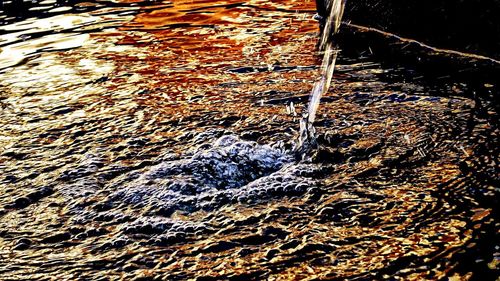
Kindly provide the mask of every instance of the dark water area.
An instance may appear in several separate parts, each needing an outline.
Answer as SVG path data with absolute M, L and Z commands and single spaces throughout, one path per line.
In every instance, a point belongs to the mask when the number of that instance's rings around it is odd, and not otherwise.
M 3 2 L 0 17 L 0 254 L 0 280 L 429 280 L 495 280 L 499 277 L 498 166 L 498 85 L 490 68 L 483 70 L 481 62 L 460 68 L 424 66 L 376 50 L 390 50 L 361 40 L 361 35 L 346 27 L 330 90 L 322 97 L 315 123 L 319 148 L 313 160 L 297 161 L 292 150 L 299 133 L 299 121 L 320 70 L 321 59 L 316 53 L 318 23 L 313 19 L 316 1 L 191 1 L 183 1 L 53 1 L 31 2 Z M 415 61 L 426 60 L 419 53 Z
M 419 40 L 438 47 L 485 55 L 493 58 L 500 59 L 500 21 L 497 16 L 500 12 L 500 1 L 482 0 L 459 0 L 455 1 L 439 0 L 411 0 L 401 1 L 373 0 L 358 0 L 356 1 L 348 1 L 346 9 L 349 16 L 345 20 L 399 34 L 401 36 Z

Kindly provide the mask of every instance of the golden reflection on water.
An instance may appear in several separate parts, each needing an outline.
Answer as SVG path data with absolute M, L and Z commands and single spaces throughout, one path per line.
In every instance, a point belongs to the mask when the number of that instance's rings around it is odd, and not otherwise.
M 315 55 L 317 24 L 313 19 L 314 1 L 179 1 L 156 3 L 157 8 L 103 9 L 86 14 L 56 16 L 20 27 L 16 24 L 1 29 L 15 28 L 25 35 L 33 31 L 51 33 L 19 43 L 18 33 L 3 33 L 0 80 L 2 108 L 0 122 L 0 166 L 4 188 L 0 196 L 0 230 L 1 279 L 54 277 L 65 280 L 98 278 L 127 279 L 140 276 L 182 280 L 199 277 L 224 279 L 263 280 L 368 279 L 402 278 L 407 280 L 438 279 L 450 275 L 470 277 L 468 271 L 454 271 L 459 261 L 455 257 L 479 241 L 480 233 L 494 224 L 492 208 L 478 204 L 470 189 L 477 186 L 488 197 L 493 187 L 482 184 L 459 167 L 466 158 L 472 167 L 479 146 L 498 136 L 489 122 L 482 119 L 469 136 L 463 128 L 475 106 L 472 100 L 450 97 L 426 98 L 426 87 L 414 82 L 384 80 L 383 75 L 394 70 L 365 58 L 343 58 L 334 77 L 335 84 L 320 107 L 318 131 L 335 156 L 315 164 L 301 164 L 308 191 L 281 190 L 282 194 L 271 197 L 260 189 L 256 202 L 232 202 L 211 210 L 177 211 L 167 216 L 154 215 L 155 219 L 205 226 L 205 231 L 185 230 L 186 238 L 163 245 L 155 245 L 158 234 L 129 234 L 122 229 L 136 219 L 150 218 L 155 206 L 138 207 L 122 202 L 108 214 L 130 217 L 123 220 L 95 217 L 108 211 L 95 211 L 113 192 L 126 188 L 120 177 L 136 172 L 143 173 L 173 154 L 181 157 L 194 146 L 188 135 L 223 129 L 265 144 L 280 141 L 290 144 L 297 135 L 298 118 L 286 112 L 292 101 L 298 114 L 305 105 L 320 62 Z M 43 186 L 51 186 L 54 192 L 23 207 L 12 205 L 16 200 Z M 14 250 L 23 236 L 33 243 L 25 250 Z M 394 95 L 419 98 L 406 102 L 395 102 L 390 99 Z M 128 239 L 124 246 L 109 247 L 120 239 Z M 366 104 L 362 94 L 370 95 Z M 140 11 L 132 17 L 129 11 Z M 487 264 L 496 259 L 490 255 Z

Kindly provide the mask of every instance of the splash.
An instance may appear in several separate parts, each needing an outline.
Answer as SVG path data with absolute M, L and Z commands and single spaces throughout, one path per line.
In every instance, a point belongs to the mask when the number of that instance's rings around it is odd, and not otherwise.
M 302 158 L 317 146 L 315 132 L 315 130 L 313 126 L 321 97 L 327 92 L 330 86 L 334 71 L 337 57 L 337 50 L 332 38 L 338 31 L 340 26 L 345 4 L 345 0 L 325 0 L 325 5 L 329 13 L 326 18 L 319 16 L 321 24 L 321 37 L 318 45 L 319 49 L 319 53 L 323 55 L 321 70 L 321 77 L 314 85 L 310 97 L 308 108 L 300 122 L 300 133 L 297 150 Z

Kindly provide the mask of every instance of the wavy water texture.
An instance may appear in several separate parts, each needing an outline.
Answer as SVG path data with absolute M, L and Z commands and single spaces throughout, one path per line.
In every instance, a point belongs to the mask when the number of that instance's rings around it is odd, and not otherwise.
M 321 72 L 321 58 L 315 54 L 318 35 L 314 1 L 142 1 L 34 2 L 24 10 L 6 10 L 1 13 L 3 49 L 18 50 L 26 59 L 16 64 L 9 61 L 0 73 L 0 280 L 377 280 L 381 279 L 438 280 L 445 278 L 487 280 L 498 274 L 498 81 L 472 79 L 450 75 L 429 80 L 426 72 L 408 65 L 388 64 L 370 53 L 367 45 L 352 45 L 339 54 L 331 88 L 323 96 L 315 120 L 317 148 L 314 161 L 296 161 L 293 148 L 299 133 L 299 112 L 306 111 L 311 87 Z M 40 14 L 28 10 L 40 6 Z

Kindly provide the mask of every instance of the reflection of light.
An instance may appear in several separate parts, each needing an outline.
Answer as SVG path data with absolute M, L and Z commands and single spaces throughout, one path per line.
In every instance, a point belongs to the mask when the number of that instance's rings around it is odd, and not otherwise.
M 102 28 L 115 25 L 119 21 L 129 20 L 132 16 L 114 15 L 99 16 L 84 14 L 75 15 L 71 14 L 68 14 L 38 19 L 33 18 L 0 27 L 0 33 L 6 33 L 0 36 L 0 53 L 0 70 L 20 64 L 26 60 L 43 52 L 54 51 L 60 51 L 80 47 L 91 36 L 87 33 L 79 33 L 90 27 L 94 28 L 98 27 Z
M 17 94 L 23 96 L 30 92 L 37 92 L 36 98 L 62 99 L 66 99 L 69 94 L 68 89 L 78 85 L 82 85 L 98 78 L 108 75 L 114 68 L 112 62 L 96 59 L 91 56 L 72 61 L 68 60 L 66 56 L 61 56 L 55 53 L 48 53 L 40 57 L 32 60 L 28 64 L 12 68 L 0 75 L 0 85 L 9 89 L 11 96 L 7 100 L 14 101 Z M 30 101 L 31 97 L 28 96 L 21 101 L 19 105 L 27 105 Z M 71 96 L 77 96 L 85 93 L 72 93 Z M 47 103 L 56 101 L 45 100 Z
M 56 30 L 64 30 L 81 26 L 87 24 L 95 22 L 97 18 L 87 15 L 60 15 L 52 17 L 39 19 L 29 19 L 0 27 L 0 31 L 27 31 L 25 34 L 37 33 L 38 32 Z
M 83 43 L 89 38 L 89 34 L 55 34 L 51 35 L 48 35 L 44 37 L 27 41 L 21 43 L 13 44 L 3 48 L 0 54 L 0 69 L 10 67 L 18 64 L 27 58 L 40 52 L 41 51 L 54 51 L 65 50 L 82 46 Z
M 79 47 L 89 38 L 89 34 L 67 33 L 50 34 L 36 39 L 37 34 L 53 31 L 68 31 L 95 22 L 98 18 L 86 15 L 61 15 L 52 17 L 40 19 L 30 19 L 0 27 L 0 31 L 8 33 L 0 36 L 0 43 L 4 45 L 1 50 L 0 55 L 0 69 L 10 67 L 18 64 L 22 62 L 26 59 L 42 51 L 51 51 L 64 50 Z M 32 37 L 36 38 L 30 39 Z
M 47 12 L 52 13 L 57 13 L 66 12 L 72 10 L 72 7 L 66 6 L 61 6 L 63 7 L 58 7 L 50 10 Z

